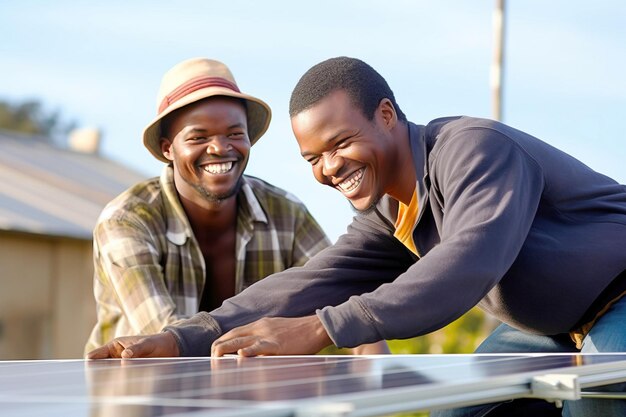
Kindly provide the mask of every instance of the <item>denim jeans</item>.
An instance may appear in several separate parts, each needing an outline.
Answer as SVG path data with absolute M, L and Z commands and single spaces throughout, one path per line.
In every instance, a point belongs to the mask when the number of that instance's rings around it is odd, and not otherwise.
M 475 353 L 491 353 L 578 352 L 567 334 L 552 336 L 540 336 L 525 333 L 502 323 L 477 349 Z M 617 302 L 596 322 L 591 330 L 583 340 L 582 353 L 614 352 L 626 352 L 626 296 Z M 626 400 L 608 399 L 583 399 L 574 401 L 564 401 L 562 415 L 566 417 L 614 416 L 626 416 Z M 496 410 L 501 403 L 492 403 L 483 405 L 454 409 L 433 411 L 430 417 L 476 417 L 489 416 L 491 412 Z M 612 391 L 626 393 L 626 382 L 607 386 L 589 389 L 599 391 Z

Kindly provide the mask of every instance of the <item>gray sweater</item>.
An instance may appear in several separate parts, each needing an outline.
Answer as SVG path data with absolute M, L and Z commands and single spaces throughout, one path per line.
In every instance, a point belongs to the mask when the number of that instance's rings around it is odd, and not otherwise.
M 600 293 L 626 266 L 626 187 L 591 169 L 576 159 L 528 134 L 494 121 L 465 117 L 436 119 L 425 126 L 409 123 L 409 138 L 418 181 L 419 213 L 413 236 L 420 257 L 414 255 L 393 237 L 397 203 L 389 197 L 383 197 L 373 212 L 356 216 L 336 244 L 322 251 L 305 265 L 272 275 L 225 302 L 220 308 L 210 313 L 199 313 L 188 320 L 166 329 L 174 333 L 183 356 L 209 355 L 212 342 L 224 332 L 265 316 L 297 317 L 316 313 L 336 346 L 351 347 L 382 339 L 398 339 L 418 336 L 445 326 L 476 305 L 505 323 L 527 332 L 550 335 L 570 331 Z

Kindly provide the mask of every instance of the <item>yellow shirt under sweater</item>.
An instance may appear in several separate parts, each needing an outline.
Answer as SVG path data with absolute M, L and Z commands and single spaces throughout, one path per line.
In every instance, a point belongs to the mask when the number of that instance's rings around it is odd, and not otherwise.
M 415 254 L 419 256 L 414 243 L 412 235 L 417 220 L 418 210 L 417 188 L 413 194 L 409 205 L 408 206 L 401 202 L 399 203 L 397 219 L 395 225 L 395 231 L 394 236 Z

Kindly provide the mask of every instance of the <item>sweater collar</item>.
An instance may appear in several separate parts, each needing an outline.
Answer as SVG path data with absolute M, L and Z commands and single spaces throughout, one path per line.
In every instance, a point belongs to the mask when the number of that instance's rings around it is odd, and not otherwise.
M 429 190 L 428 185 L 429 181 L 428 176 L 428 146 L 425 126 L 414 124 L 408 121 L 409 138 L 416 177 L 416 188 L 418 195 L 418 223 L 424 211 L 428 201 Z

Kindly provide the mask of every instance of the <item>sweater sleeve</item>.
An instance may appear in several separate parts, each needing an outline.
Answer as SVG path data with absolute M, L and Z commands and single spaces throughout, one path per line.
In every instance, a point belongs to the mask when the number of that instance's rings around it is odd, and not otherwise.
M 267 277 L 255 283 L 239 294 L 225 301 L 220 308 L 209 313 L 198 313 L 193 317 L 165 329 L 173 333 L 178 342 L 182 356 L 201 356 L 210 354 L 210 345 L 222 334 L 234 328 L 265 317 L 297 317 L 314 314 L 318 309 L 343 303 L 351 296 L 370 292 L 382 284 L 391 282 L 415 261 L 409 251 L 393 237 L 393 232 L 380 214 L 375 211 L 370 214 L 356 216 L 345 234 L 339 238 L 335 244 L 321 251 L 301 267 L 294 267 Z
M 414 337 L 441 328 L 466 312 L 480 301 L 500 280 L 515 260 L 527 236 L 534 218 L 544 186 L 542 172 L 535 161 L 511 139 L 494 130 L 479 128 L 463 130 L 446 139 L 430 160 L 431 204 L 438 213 L 440 242 L 393 282 L 384 284 L 370 293 L 354 296 L 341 305 L 324 307 L 318 314 L 330 336 L 337 345 L 349 347 L 381 338 L 390 339 Z

